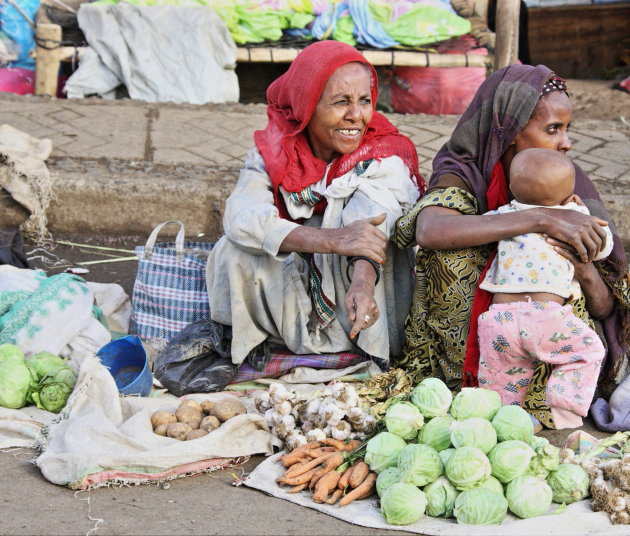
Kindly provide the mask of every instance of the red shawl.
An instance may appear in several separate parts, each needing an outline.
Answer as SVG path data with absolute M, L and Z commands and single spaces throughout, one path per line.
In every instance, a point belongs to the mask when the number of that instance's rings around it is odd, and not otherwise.
M 359 62 L 368 65 L 371 73 L 371 92 L 373 110 L 376 104 L 378 95 L 378 78 L 375 70 L 359 51 L 347 44 L 334 41 L 319 41 L 305 48 L 292 63 L 287 72 L 274 81 L 267 90 L 268 110 L 268 123 L 266 128 L 255 132 L 254 137 L 256 145 L 263 158 L 274 189 L 275 203 L 282 217 L 290 219 L 279 191 L 280 184 L 287 192 L 298 192 L 320 180 L 325 174 L 327 163 L 312 153 L 305 130 L 312 116 L 329 77 L 342 65 L 352 62 Z M 425 184 L 418 170 L 418 160 L 415 146 L 409 138 L 399 133 L 386 117 L 375 111 L 357 150 L 350 154 L 342 155 L 334 160 L 328 174 L 328 183 L 353 169 L 359 162 L 370 159 L 380 159 L 395 155 L 399 156 L 409 168 L 412 178 L 423 192 Z M 316 205 L 316 212 L 322 212 L 325 207 L 325 200 Z

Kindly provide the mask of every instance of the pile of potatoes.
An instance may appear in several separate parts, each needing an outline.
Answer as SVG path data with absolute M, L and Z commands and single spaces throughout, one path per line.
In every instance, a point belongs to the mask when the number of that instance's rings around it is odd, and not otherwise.
M 246 409 L 242 402 L 233 397 L 228 397 L 217 402 L 205 401 L 200 404 L 193 399 L 185 400 L 179 405 L 174 413 L 167 411 L 157 411 L 152 414 L 151 422 L 155 434 L 171 437 L 182 441 L 196 439 L 203 436 L 216 429 L 224 422 L 235 416 L 246 413 Z

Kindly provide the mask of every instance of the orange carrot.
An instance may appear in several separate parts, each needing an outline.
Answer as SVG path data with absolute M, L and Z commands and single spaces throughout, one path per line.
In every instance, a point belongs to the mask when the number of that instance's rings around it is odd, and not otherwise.
M 307 455 L 307 452 L 313 449 L 317 449 L 323 445 L 319 442 L 313 442 L 300 446 L 295 449 L 289 453 L 284 454 L 283 456 L 279 457 L 277 461 L 283 463 L 284 467 L 288 467 L 292 465 L 300 458 Z
M 348 483 L 352 489 L 356 489 L 365 479 L 370 471 L 368 464 L 365 461 L 361 460 L 355 464 L 353 472 L 349 479 Z
M 349 479 L 353 471 L 355 466 L 349 466 L 343 473 L 338 483 L 338 488 L 342 490 L 346 490 L 344 489 L 348 486 L 349 480 Z
M 375 472 L 370 472 L 363 482 L 356 488 L 347 494 L 340 500 L 339 505 L 340 507 L 349 504 L 355 500 L 363 499 L 373 493 L 377 476 Z
M 317 503 L 321 503 L 327 500 L 328 496 L 336 487 L 341 474 L 335 470 L 331 470 L 322 476 L 318 481 L 315 487 L 315 490 L 313 494 L 313 500 Z
M 293 467 L 291 467 L 291 476 L 298 476 L 313 469 L 326 462 L 329 457 L 336 456 L 338 453 L 326 453 L 321 456 L 317 458 L 313 459 L 306 463 L 305 463 L 294 472 L 292 471 Z
M 288 493 L 292 493 L 290 494 L 297 493 L 303 490 L 307 487 L 307 483 L 304 483 L 293 487 L 286 492 Z
M 325 445 L 331 446 L 335 447 L 338 451 L 343 452 L 349 452 L 357 448 L 361 445 L 361 441 L 357 440 L 353 440 L 345 441 L 337 440 L 333 438 L 327 438 L 320 441 Z
M 341 497 L 343 493 L 343 489 L 342 489 L 337 488 L 332 494 L 330 498 L 326 500 L 326 504 L 335 504 Z
M 277 483 L 292 486 L 297 486 L 303 484 L 308 484 L 314 473 L 315 469 L 311 470 L 299 475 L 294 477 L 281 477 L 275 480 Z
M 320 456 L 326 453 L 333 452 L 337 450 L 333 447 L 328 446 L 330 447 L 322 447 L 306 451 L 307 456 L 311 458 L 315 458 Z

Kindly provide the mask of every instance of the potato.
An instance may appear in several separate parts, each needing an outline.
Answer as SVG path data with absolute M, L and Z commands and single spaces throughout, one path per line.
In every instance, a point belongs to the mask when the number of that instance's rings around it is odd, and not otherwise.
M 202 411 L 205 415 L 210 415 L 210 413 L 212 409 L 216 403 L 212 401 L 205 401 L 201 403 L 201 407 Z
M 200 404 L 196 401 L 192 399 L 185 399 L 187 400 L 183 400 L 180 404 L 179 407 L 185 406 L 189 406 L 194 408 L 200 412 L 202 411 L 202 408 Z
M 201 429 L 197 429 L 193 430 L 187 434 L 186 439 L 187 441 L 190 440 L 196 439 L 200 437 L 202 437 L 208 434 L 209 433 L 205 430 Z
M 182 422 L 187 423 L 194 429 L 199 428 L 199 425 L 202 418 L 202 414 L 201 411 L 190 405 L 186 405 L 184 406 L 180 405 L 177 409 L 175 414 L 178 422 Z
M 211 415 L 217 417 L 219 421 L 224 422 L 235 416 L 246 413 L 246 409 L 242 402 L 233 397 L 229 397 L 219 401 L 215 404 L 211 410 Z
M 178 422 L 176 423 L 172 423 L 167 426 L 167 436 L 183 441 L 186 440 L 187 435 L 192 431 L 192 427 L 188 424 L 183 422 Z
M 167 432 L 168 424 L 160 424 L 154 429 L 154 433 L 161 436 L 166 436 Z
M 207 431 L 208 432 L 212 431 L 218 428 L 221 424 L 217 417 L 213 416 L 207 416 L 202 419 L 199 428 Z
M 155 411 L 150 418 L 152 426 L 154 430 L 161 424 L 169 424 L 177 422 L 177 419 L 175 414 L 171 412 L 165 411 Z

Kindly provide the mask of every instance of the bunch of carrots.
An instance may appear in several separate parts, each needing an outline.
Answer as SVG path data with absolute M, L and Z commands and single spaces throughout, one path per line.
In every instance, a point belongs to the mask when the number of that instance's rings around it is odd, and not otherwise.
M 295 449 L 277 459 L 286 467 L 286 473 L 275 481 L 281 485 L 292 486 L 286 493 L 295 493 L 308 489 L 312 491 L 314 502 L 319 503 L 346 505 L 369 496 L 375 491 L 376 473 L 370 471 L 368 464 L 361 458 L 359 453 L 365 444 L 358 440 L 341 441 L 329 438 L 319 441 L 311 442 Z

